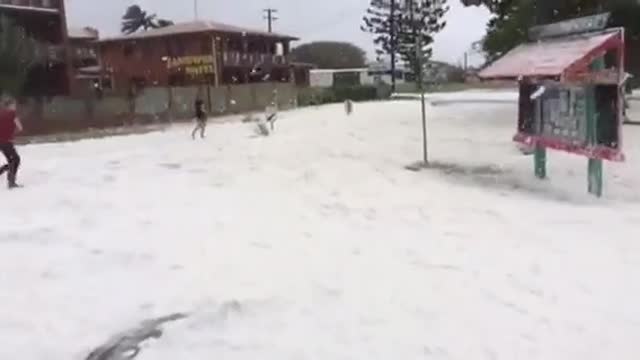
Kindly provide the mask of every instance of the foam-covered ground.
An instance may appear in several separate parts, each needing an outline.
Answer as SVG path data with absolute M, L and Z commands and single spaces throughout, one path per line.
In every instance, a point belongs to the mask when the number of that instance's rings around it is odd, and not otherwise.
M 24 189 L 10 192 L 0 188 L 0 359 L 81 359 L 110 336 L 149 318 L 179 311 L 191 313 L 187 319 L 166 326 L 163 338 L 147 344 L 137 358 L 144 360 L 275 359 L 636 359 L 640 351 L 640 151 L 640 127 L 625 127 L 627 164 L 606 164 L 606 197 L 598 200 L 586 194 L 586 158 L 550 152 L 548 181 L 534 180 L 532 158 L 521 155 L 511 141 L 515 126 L 515 104 L 458 104 L 428 108 L 430 155 L 435 167 L 417 174 L 403 168 L 421 157 L 420 106 L 414 101 L 356 104 L 355 114 L 347 118 L 340 104 L 283 113 L 273 137 L 253 137 L 253 125 L 236 123 L 211 126 L 206 141 L 190 141 L 189 128 L 179 125 L 161 133 L 21 147 Z

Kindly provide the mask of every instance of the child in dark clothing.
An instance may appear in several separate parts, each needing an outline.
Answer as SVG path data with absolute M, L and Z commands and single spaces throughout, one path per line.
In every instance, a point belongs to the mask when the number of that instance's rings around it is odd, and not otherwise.
M 205 137 L 206 126 L 207 122 L 207 114 L 204 106 L 204 102 L 200 99 L 195 100 L 195 108 L 196 126 L 192 133 L 192 139 L 196 140 L 195 139 L 196 133 L 200 130 L 200 137 L 203 138 Z
M 14 100 L 10 98 L 5 98 L 0 100 L 0 152 L 7 158 L 7 164 L 0 167 L 0 175 L 7 173 L 8 187 L 11 189 L 21 187 L 16 182 L 17 173 L 19 168 L 21 159 L 16 151 L 14 143 L 14 138 L 16 134 L 22 131 L 22 125 L 16 113 L 16 104 Z

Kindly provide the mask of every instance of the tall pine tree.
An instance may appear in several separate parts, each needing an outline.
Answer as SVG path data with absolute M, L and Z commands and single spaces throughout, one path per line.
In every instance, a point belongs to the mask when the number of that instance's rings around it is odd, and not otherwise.
M 449 9 L 446 4 L 446 0 L 407 0 L 403 8 L 400 24 L 399 41 L 399 51 L 403 60 L 407 63 L 415 74 L 421 71 L 417 57 L 417 52 L 416 45 L 420 39 L 421 47 L 420 52 L 423 56 L 423 60 L 431 58 L 432 52 L 432 45 L 434 41 L 434 36 L 443 29 L 447 25 L 443 18 Z
M 378 56 L 389 55 L 391 64 L 392 91 L 395 91 L 396 83 L 395 68 L 396 70 L 396 59 L 399 54 L 399 48 L 398 35 L 400 31 L 400 23 L 402 20 L 402 15 L 398 10 L 398 2 L 403 0 L 371 0 L 370 6 L 366 12 L 361 29 L 374 35 L 374 43 L 376 46 L 376 52 Z
M 421 51 L 424 57 L 430 57 L 432 53 L 431 47 L 434 40 L 434 35 L 443 29 L 446 24 L 444 17 L 449 8 L 446 4 L 446 0 L 372 0 L 364 19 L 363 31 L 374 34 L 374 41 L 378 55 L 390 55 L 392 64 L 392 72 L 395 72 L 395 61 L 398 56 L 410 66 L 413 71 L 417 71 L 416 46 L 418 37 L 422 37 L 422 47 Z

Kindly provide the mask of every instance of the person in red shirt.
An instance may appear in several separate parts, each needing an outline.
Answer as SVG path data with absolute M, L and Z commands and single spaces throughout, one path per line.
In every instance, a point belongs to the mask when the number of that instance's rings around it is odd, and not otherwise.
M 9 189 L 20 187 L 16 181 L 17 173 L 20 165 L 21 159 L 15 148 L 14 141 L 15 135 L 22 131 L 22 125 L 16 113 L 16 104 L 15 100 L 8 98 L 0 100 L 0 150 L 6 158 L 7 164 L 0 167 L 0 175 L 8 172 L 7 180 Z

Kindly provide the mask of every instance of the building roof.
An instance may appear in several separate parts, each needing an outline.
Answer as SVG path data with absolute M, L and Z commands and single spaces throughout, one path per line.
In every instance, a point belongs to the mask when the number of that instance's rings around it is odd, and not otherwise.
M 4 3 L 0 3 L 0 10 L 4 9 L 9 10 L 19 11 L 32 12 L 36 12 L 50 14 L 59 14 L 60 12 L 58 8 L 39 7 L 20 5 L 16 5 Z
M 249 35 L 268 37 L 286 40 L 298 40 L 298 38 L 290 36 L 250 29 L 209 21 L 194 21 L 192 22 L 179 23 L 166 27 L 144 31 L 116 37 L 102 39 L 100 42 L 106 42 L 132 40 L 160 37 L 183 34 L 188 34 L 209 32 L 228 33 L 245 33 Z
M 571 67 L 619 35 L 615 32 L 605 32 L 554 40 L 522 44 L 517 47 L 479 73 L 479 77 L 490 79 L 503 78 L 534 77 L 551 77 L 563 75 Z
M 96 30 L 89 27 L 80 28 L 72 27 L 68 27 L 68 37 L 71 39 L 78 39 L 95 40 L 99 38 L 99 32 Z

